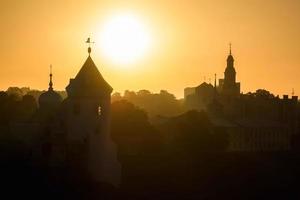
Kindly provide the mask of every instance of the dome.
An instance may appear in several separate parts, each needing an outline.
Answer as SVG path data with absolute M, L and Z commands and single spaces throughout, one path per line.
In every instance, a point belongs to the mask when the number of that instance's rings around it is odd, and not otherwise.
M 52 85 L 53 87 L 52 78 L 52 67 L 50 64 L 50 78 L 49 87 L 48 91 L 45 92 L 41 94 L 38 101 L 39 101 L 39 107 L 42 108 L 52 108 L 57 106 L 62 102 L 62 98 L 58 93 L 54 91 Z
M 62 101 L 62 97 L 56 92 L 53 90 L 48 90 L 48 91 L 41 94 L 39 98 L 39 106 L 42 107 L 55 107 L 59 105 Z
M 234 59 L 232 55 L 230 55 L 232 54 L 228 55 L 227 60 L 228 61 L 234 61 Z

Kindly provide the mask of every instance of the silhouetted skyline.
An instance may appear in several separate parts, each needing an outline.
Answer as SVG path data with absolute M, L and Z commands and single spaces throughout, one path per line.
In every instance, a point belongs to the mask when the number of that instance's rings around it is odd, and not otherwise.
M 281 195 L 293 197 L 299 193 L 293 189 L 297 186 L 299 170 L 297 167 L 300 159 L 296 156 L 299 152 L 299 102 L 297 96 L 279 98 L 268 91 L 259 88 L 255 93 L 240 94 L 240 82 L 237 82 L 233 55 L 230 49 L 225 70 L 224 79 L 220 77 L 218 86 L 215 75 L 214 85 L 204 82 L 197 87 L 185 89 L 185 99 L 177 99 L 170 93 L 164 90 L 159 93 L 152 93 L 148 90 L 132 91 L 125 91 L 124 96 L 117 92 L 112 95 L 113 87 L 97 67 L 92 58 L 92 49 L 89 45 L 87 58 L 75 77 L 70 79 L 65 92 L 54 92 L 55 83 L 51 65 L 48 80 L 50 85 L 46 91 L 35 91 L 28 88 L 9 88 L 6 92 L 0 91 L 0 166 L 5 168 L 0 171 L 5 191 L 20 190 L 32 195 L 44 196 L 54 199 L 61 197 L 69 199 L 74 196 L 78 199 L 115 199 L 116 196 L 140 199 L 146 194 L 148 199 L 156 199 L 162 197 L 169 199 L 179 198 L 201 199 L 220 196 L 225 200 L 234 196 L 261 199 L 261 195 L 271 197 Z M 18 178 L 18 185 L 9 183 Z M 286 179 L 284 186 L 277 179 Z M 215 188 L 223 188 L 221 192 L 215 193 Z M 261 191 L 262 185 L 267 185 L 268 189 Z M 19 193 L 13 193 L 9 196 L 18 196 Z M 248 181 L 251 176 L 252 183 Z M 87 43 L 92 42 L 88 38 Z

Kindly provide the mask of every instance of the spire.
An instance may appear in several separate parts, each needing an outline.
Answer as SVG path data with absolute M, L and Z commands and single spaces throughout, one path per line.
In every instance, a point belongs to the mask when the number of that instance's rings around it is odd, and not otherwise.
M 214 79 L 215 77 L 214 82 L 214 87 L 216 90 L 216 72 L 214 75 L 215 76 Z
M 233 44 L 229 43 L 229 54 L 227 58 L 227 66 L 232 66 L 233 68 L 234 57 L 233 59 L 232 52 L 232 45 Z
M 217 91 L 216 78 L 216 73 L 213 75 L 215 76 L 214 79 L 215 77 L 214 82 L 214 97 L 215 99 L 217 95 Z
M 88 48 L 88 52 L 89 56 L 91 52 L 91 44 L 95 43 L 91 41 L 90 38 L 91 37 L 89 37 L 86 42 L 89 46 Z
M 49 89 L 47 90 L 53 90 L 53 89 L 52 85 L 53 87 L 52 79 L 52 65 L 50 65 L 50 76 L 49 74 L 50 78 L 49 85 Z

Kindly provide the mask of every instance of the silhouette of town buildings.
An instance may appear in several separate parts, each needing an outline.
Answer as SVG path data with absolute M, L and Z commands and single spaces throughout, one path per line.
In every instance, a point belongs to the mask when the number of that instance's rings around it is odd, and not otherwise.
M 234 59 L 232 55 L 230 45 L 230 51 L 227 60 L 227 65 L 224 74 L 224 79 L 219 79 L 219 85 L 216 84 L 216 74 L 214 85 L 204 82 L 196 87 L 184 88 L 184 94 L 185 104 L 188 109 L 204 110 L 208 112 L 212 121 L 216 128 L 226 129 L 229 134 L 229 144 L 228 151 L 281 151 L 290 150 L 293 136 L 297 134 L 298 130 L 298 119 L 297 110 L 298 96 L 289 97 L 288 95 L 283 95 L 283 98 L 276 97 L 265 90 L 257 90 L 256 93 L 248 93 L 246 94 L 240 93 L 240 83 L 236 81 L 236 71 L 234 65 Z
M 207 195 L 219 195 L 224 200 L 224 194 L 229 196 L 238 194 L 242 197 L 262 194 L 261 189 L 265 192 L 265 184 L 271 189 L 271 196 L 277 196 L 276 192 L 294 195 L 292 189 L 297 187 L 298 176 L 299 152 L 299 147 L 298 120 L 299 105 L 297 96 L 279 98 L 264 90 L 258 90 L 254 93 L 240 93 L 240 84 L 236 80 L 236 73 L 233 56 L 230 49 L 224 76 L 217 85 L 216 74 L 214 84 L 203 82 L 199 86 L 185 89 L 185 96 L 183 100 L 179 100 L 163 89 L 158 95 L 144 89 L 138 92 L 126 91 L 122 97 L 119 93 L 111 96 L 112 88 L 104 79 L 90 56 L 91 50 L 89 46 L 89 55 L 76 76 L 70 80 L 65 93 L 54 91 L 52 77 L 52 71 L 50 67 L 49 88 L 40 95 L 39 91 L 32 91 L 28 88 L 9 88 L 7 92 L 0 92 L 0 124 L 2 151 L 6 147 L 7 153 L 0 151 L 2 166 L 6 165 L 7 169 L 3 171 L 5 184 L 15 176 L 22 181 L 18 189 L 22 188 L 27 184 L 24 190 L 32 189 L 33 193 L 39 192 L 59 196 L 70 193 L 76 197 L 67 199 L 84 199 L 95 190 L 102 198 L 105 190 L 112 195 L 116 190 L 96 185 L 103 182 L 121 188 L 120 192 L 133 197 L 138 193 L 143 200 L 148 194 L 152 194 L 151 200 L 164 195 L 174 198 L 186 199 L 187 195 L 192 195 L 197 199 L 207 199 Z M 12 94 L 19 89 L 22 95 L 17 97 Z M 118 146 L 118 152 L 110 138 L 110 134 Z M 122 164 L 122 183 L 120 184 L 121 171 L 118 159 Z M 223 188 L 223 193 L 216 193 L 216 189 Z M 257 179 L 253 183 L 249 184 L 253 177 Z M 45 189 L 39 191 L 37 185 Z M 81 192 L 84 198 L 77 197 Z M 15 182 L 12 187 L 15 192 Z M 62 193 L 55 193 L 60 189 Z M 38 99 L 38 104 L 33 96 Z M 111 120 L 113 125 L 110 130 Z M 65 94 L 63 99 L 61 94 Z M 33 179 L 31 184 L 29 179 Z M 284 181 L 284 186 L 280 185 Z
M 48 91 L 41 94 L 38 100 L 39 106 L 37 110 L 29 121 L 13 122 L 10 126 L 10 133 L 23 141 L 27 141 L 30 151 L 32 162 L 38 165 L 45 165 L 55 168 L 66 168 L 69 176 L 75 179 L 88 181 L 97 183 L 107 183 L 116 186 L 120 185 L 120 179 L 121 173 L 120 168 L 120 164 L 117 159 L 117 154 L 115 145 L 112 141 L 110 135 L 110 125 L 111 93 L 113 89 L 104 79 L 98 70 L 90 55 L 92 49 L 88 47 L 88 57 L 75 78 L 71 79 L 66 89 L 67 94 L 67 98 L 63 100 L 61 96 L 53 90 L 52 71 L 50 71 L 50 78 Z

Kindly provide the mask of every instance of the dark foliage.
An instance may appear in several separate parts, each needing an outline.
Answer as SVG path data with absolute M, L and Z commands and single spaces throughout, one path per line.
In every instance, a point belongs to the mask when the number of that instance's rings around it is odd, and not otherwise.
M 121 154 L 127 154 L 131 155 L 144 154 L 148 154 L 157 153 L 161 144 L 161 139 L 158 133 L 153 126 L 149 123 L 148 118 L 146 112 L 138 108 L 131 103 L 125 100 L 115 101 L 117 102 L 112 103 L 112 137 L 118 145 L 120 155 Z
M 193 110 L 185 113 L 179 116 L 171 118 L 165 123 L 160 124 L 158 127 L 167 138 L 171 138 L 169 142 L 171 151 L 180 152 L 184 152 L 188 154 L 197 156 L 199 153 L 204 152 L 225 151 L 227 147 L 227 143 L 228 141 L 226 133 L 224 130 L 214 130 L 214 129 L 206 113 Z
M 150 117 L 157 116 L 155 115 L 173 116 L 177 115 L 185 111 L 182 103 L 179 99 L 178 101 L 173 94 L 171 94 L 165 90 L 161 90 L 160 93 L 151 93 L 150 91 L 146 90 L 141 90 L 137 92 L 125 90 L 123 97 L 120 93 L 116 93 L 112 95 L 112 101 L 118 101 L 122 99 L 126 100 L 143 109 L 148 113 Z
M 300 157 L 299 156 L 299 137 L 295 135 L 293 146 L 296 152 L 256 153 L 225 153 L 228 143 L 228 135 L 224 129 L 214 127 L 205 112 L 191 111 L 176 116 L 161 118 L 158 124 L 152 125 L 149 121 L 147 112 L 141 108 L 126 100 L 119 94 L 114 95 L 115 100 L 112 104 L 112 137 L 118 145 L 120 159 L 122 166 L 122 182 L 121 187 L 117 189 L 107 185 L 101 185 L 79 181 L 73 181 L 67 170 L 62 168 L 50 169 L 44 165 L 33 165 L 25 152 L 29 152 L 27 144 L 10 133 L 10 123 L 15 122 L 29 122 L 37 111 L 37 104 L 34 96 L 22 93 L 15 87 L 8 92 L 0 92 L 0 145 L 1 189 L 12 198 L 51 199 L 200 199 L 299 199 L 298 185 Z M 178 112 L 177 107 L 180 103 L 176 100 L 173 108 L 159 109 L 155 112 L 166 113 L 170 114 L 169 110 L 175 108 L 173 114 Z M 144 97 L 149 96 L 149 103 L 154 100 L 159 101 L 160 97 L 156 99 L 146 91 L 140 91 L 139 94 L 130 94 Z M 273 98 L 270 94 L 259 90 L 259 95 L 263 98 Z M 166 94 L 166 102 L 174 101 L 173 97 Z M 163 106 L 167 104 L 161 102 L 154 104 Z M 18 91 L 21 96 L 16 95 L 13 91 Z

